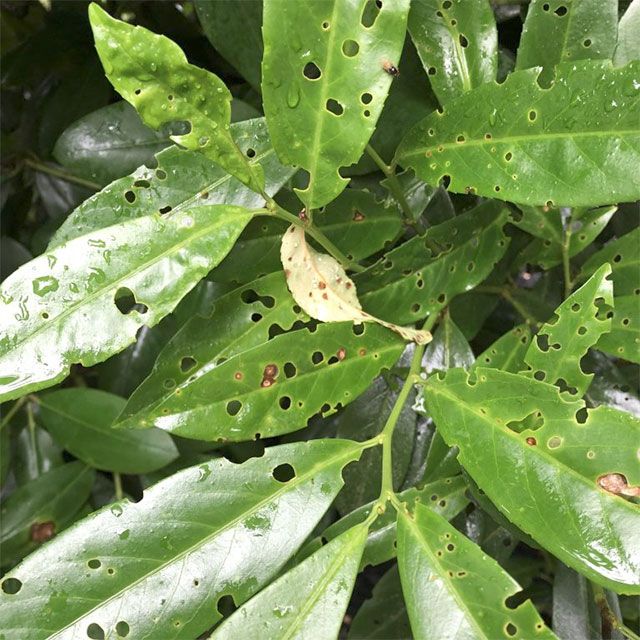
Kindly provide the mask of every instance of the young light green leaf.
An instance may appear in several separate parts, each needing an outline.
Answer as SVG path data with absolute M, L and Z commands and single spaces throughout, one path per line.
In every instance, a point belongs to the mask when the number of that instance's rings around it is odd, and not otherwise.
M 142 166 L 131 175 L 117 180 L 87 200 L 68 217 L 53 237 L 49 247 L 55 247 L 68 240 L 128 219 L 163 213 L 184 211 L 196 206 L 220 204 L 231 204 L 258 209 L 264 202 L 264 198 L 247 187 L 220 167 L 201 154 L 172 146 L 156 155 L 157 167 L 153 168 Z M 238 147 L 249 159 L 250 164 L 260 164 L 265 176 L 265 192 L 273 196 L 296 170 L 281 165 L 277 160 L 269 139 L 264 118 L 257 118 L 232 125 L 230 131 Z
M 154 155 L 170 144 L 170 128 L 165 127 L 155 131 L 144 125 L 135 109 L 125 101 L 120 101 L 87 114 L 68 127 L 58 139 L 53 151 L 54 158 L 62 165 L 71 170 L 74 175 L 106 185 L 146 163 L 151 164 Z
M 264 26 L 265 49 L 262 68 L 264 107 L 274 147 L 283 163 L 302 167 L 310 173 L 309 185 L 298 193 L 308 208 L 317 208 L 331 201 L 345 188 L 348 181 L 340 176 L 339 169 L 357 162 L 374 130 L 384 104 L 403 47 L 409 0 L 391 0 L 380 7 L 365 0 L 346 3 L 338 0 L 319 3 L 312 0 L 289 2 L 269 0 L 264 4 Z
M 499 369 L 512 373 L 516 373 L 522 370 L 525 366 L 524 359 L 532 339 L 532 334 L 531 329 L 527 324 L 522 324 L 515 327 L 497 340 L 480 355 L 470 369 L 472 371 L 479 366 L 483 367 Z
M 463 370 L 451 369 L 443 379 L 430 378 L 426 383 L 428 408 L 447 444 L 459 447 L 459 461 L 487 496 L 509 520 L 564 562 L 597 583 L 618 592 L 640 594 L 640 508 L 619 496 L 640 486 L 640 468 L 637 463 L 637 444 L 640 440 L 640 422 L 628 414 L 603 406 L 588 410 L 581 400 L 570 400 L 554 386 L 522 376 L 491 369 L 477 368 L 473 381 Z M 523 430 L 518 429 L 529 416 L 537 416 L 536 424 Z
M 408 24 L 410 34 L 430 80 L 431 85 L 441 104 L 446 104 L 463 93 L 484 83 L 495 81 L 498 63 L 497 30 L 493 12 L 488 0 L 482 0 L 443 2 L 439 0 L 413 0 L 411 7 Z
M 462 333 L 447 313 L 439 324 L 433 340 L 427 348 L 422 363 L 422 368 L 429 374 L 435 371 L 444 371 L 456 367 L 468 368 L 473 364 L 475 357 L 471 347 Z
M 241 637 L 294 639 L 335 640 L 339 633 L 357 574 L 367 535 L 367 528 L 361 525 L 350 530 L 338 537 L 282 576 L 239 609 L 212 634 L 211 640 L 236 640 Z
M 633 0 L 620 20 L 618 27 L 618 36 L 615 50 L 613 60 L 615 66 L 623 66 L 633 60 L 640 59 L 640 40 L 637 35 L 640 31 L 640 0 Z
M 264 188 L 264 176 L 259 165 L 251 165 L 235 143 L 229 129 L 231 114 L 231 93 L 217 76 L 208 71 L 189 64 L 181 48 L 168 38 L 155 34 L 140 26 L 133 26 L 113 18 L 93 2 L 88 9 L 98 53 L 104 67 L 107 77 L 122 97 L 134 106 L 146 124 L 155 129 L 178 121 L 188 123 L 188 132 L 171 136 L 172 140 L 188 149 L 200 151 L 254 191 L 261 192 Z
M 214 47 L 249 83 L 256 91 L 260 91 L 261 62 L 263 51 L 263 47 L 261 30 L 262 24 L 262 2 L 238 2 L 234 0 L 218 0 L 211 2 L 207 0 L 195 0 L 194 3 L 199 21 L 206 36 Z
M 127 402 L 118 396 L 95 389 L 83 388 L 69 388 L 51 392 L 38 397 L 42 422 L 49 432 L 62 447 L 93 468 L 107 471 L 134 474 L 151 472 L 165 466 L 178 457 L 178 450 L 169 435 L 157 429 L 141 431 L 120 431 L 110 427 Z
M 503 230 L 509 215 L 508 209 L 498 202 L 486 202 L 468 212 L 429 229 L 424 236 L 416 236 L 388 253 L 377 263 L 362 273 L 354 277 L 361 301 L 365 308 L 378 316 L 401 323 L 411 323 L 440 311 L 458 294 L 470 290 L 486 278 L 507 248 L 509 240 Z
M 373 588 L 372 596 L 361 605 L 353 619 L 349 629 L 348 640 L 389 640 L 390 638 L 403 639 L 411 638 L 410 625 L 402 592 L 397 565 L 393 565 L 380 579 Z
M 548 89 L 542 89 L 537 81 L 539 68 L 512 73 L 503 84 L 487 83 L 467 93 L 445 107 L 444 112 L 429 116 L 406 134 L 395 157 L 402 166 L 413 168 L 424 181 L 436 185 L 445 175 L 449 177 L 449 191 L 470 193 L 532 205 L 592 206 L 608 204 L 612 201 L 633 201 L 640 198 L 640 181 L 637 174 L 640 155 L 636 148 L 640 138 L 639 61 L 615 70 L 610 63 L 580 62 L 559 67 L 554 84 Z M 570 164 L 564 161 L 564 157 L 572 157 Z
M 609 265 L 605 264 L 580 288 L 569 296 L 556 310 L 553 318 L 541 328 L 527 350 L 525 361 L 529 368 L 526 374 L 550 384 L 555 384 L 579 397 L 583 396 L 591 382 L 593 375 L 584 373 L 580 363 L 590 347 L 594 345 L 602 335 L 608 333 L 611 328 L 611 318 L 598 318 L 599 303 L 613 306 L 613 284 L 610 279 L 611 271 Z
M 398 237 L 402 227 L 402 219 L 396 206 L 379 200 L 367 190 L 347 189 L 321 211 L 315 214 L 313 222 L 340 250 L 352 260 L 359 261 L 381 250 Z M 281 270 L 280 253 L 281 238 L 287 227 L 283 221 L 273 218 L 262 218 L 251 221 L 229 254 L 212 275 L 217 281 L 248 282 L 267 273 Z M 301 207 L 300 201 L 294 196 L 295 204 Z M 247 255 L 253 256 L 251 261 L 247 261 Z M 296 210 L 287 206 L 290 211 Z
M 3 579 L 0 600 L 4 609 L 3 632 L 17 640 L 38 640 L 50 637 L 73 639 L 86 636 L 88 628 L 105 636 L 127 635 L 140 640 L 168 637 L 196 638 L 222 617 L 216 607 L 224 595 L 241 604 L 274 578 L 315 526 L 342 486 L 341 469 L 360 455 L 360 445 L 340 440 L 319 440 L 269 448 L 261 458 L 252 458 L 240 466 L 220 458 L 182 471 L 150 488 L 139 503 L 118 502 L 92 515 L 32 555 Z M 53 584 L 64 583 L 64 594 L 51 596 Z
M 64 378 L 73 362 L 90 366 L 106 359 L 132 343 L 141 325 L 152 326 L 173 310 L 186 293 L 222 259 L 252 216 L 251 212 L 239 207 L 219 205 L 197 207 L 165 217 L 155 215 L 129 220 L 71 240 L 24 265 L 10 276 L 0 288 L 0 295 L 4 308 L 1 318 L 2 337 L 0 341 L 0 397 L 5 400 L 52 385 Z
M 331 256 L 317 252 L 307 243 L 304 228 L 292 224 L 282 237 L 281 252 L 281 259 L 289 289 L 298 305 L 311 317 L 324 322 L 351 321 L 357 325 L 367 322 L 375 322 L 398 333 L 403 339 L 425 345 L 432 339 L 429 332 L 400 326 L 377 318 L 362 310 L 353 281 L 348 276 L 338 261 Z
M 589 59 L 602 59 L 611 60 L 617 38 L 618 0 L 532 0 L 528 8 L 516 60 L 516 70 L 534 67 L 544 67 L 540 79 L 546 86 L 553 79 L 556 66 L 565 62 Z
M 0 564 L 4 567 L 10 566 L 44 542 L 60 532 L 73 521 L 74 516 L 89 497 L 95 477 L 95 472 L 79 462 L 72 462 L 55 468 L 18 488 L 3 501 L 0 510 L 0 543 L 2 547 L 2 559 Z
M 144 428 L 156 426 L 180 436 L 203 440 L 236 441 L 273 436 L 301 429 L 314 414 L 328 415 L 352 401 L 365 390 L 382 369 L 392 367 L 402 353 L 404 343 L 383 327 L 368 325 L 356 335 L 352 323 L 318 325 L 313 331 L 303 329 L 275 337 L 255 346 L 263 332 L 272 326 L 267 322 L 255 333 L 247 337 L 246 347 L 231 333 L 230 345 L 214 343 L 215 348 L 228 348 L 227 360 L 209 353 L 201 370 L 195 369 L 198 364 L 189 351 L 173 365 L 185 363 L 184 370 L 192 366 L 196 372 L 184 380 L 184 376 L 169 378 L 183 382 L 154 402 L 131 416 L 127 409 L 116 426 L 127 428 Z M 238 314 L 241 318 L 248 311 L 242 310 Z M 247 333 L 245 320 L 241 332 Z M 225 341 L 228 335 L 227 329 L 223 334 Z M 250 315 L 263 315 L 261 311 Z
M 505 639 L 512 637 L 552 639 L 556 637 L 547 627 L 529 599 L 515 608 L 508 607 L 505 600 L 522 590 L 518 584 L 502 567 L 440 516 L 420 504 L 416 504 L 414 514 L 402 511 L 398 517 L 398 562 L 403 591 L 414 637 L 418 640 L 449 639 L 464 637 L 490 640 Z

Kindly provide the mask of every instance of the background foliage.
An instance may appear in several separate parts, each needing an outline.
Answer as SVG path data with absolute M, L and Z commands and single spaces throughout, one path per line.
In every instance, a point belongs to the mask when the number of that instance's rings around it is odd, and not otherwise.
M 637 639 L 640 632 L 640 268 L 640 0 L 400 0 L 105 2 L 1 0 L 2 145 L 0 335 L 0 604 L 0 638 L 450 638 Z

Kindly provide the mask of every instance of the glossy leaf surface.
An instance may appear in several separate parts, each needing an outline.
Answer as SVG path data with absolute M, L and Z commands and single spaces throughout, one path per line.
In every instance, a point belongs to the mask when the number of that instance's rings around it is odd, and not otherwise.
M 441 104 L 446 104 L 463 93 L 484 83 L 495 81 L 498 62 L 497 31 L 492 9 L 488 0 L 455 0 L 447 3 L 440 0 L 414 0 L 411 6 L 408 25 L 410 33 L 433 89 Z
M 554 634 L 547 629 L 532 603 L 527 601 L 516 608 L 508 608 L 505 601 L 520 590 L 519 584 L 501 568 L 499 564 L 437 514 L 417 503 L 414 514 L 400 513 L 398 519 L 398 562 L 404 595 L 414 637 L 418 640 L 465 638 L 504 639 L 515 636 L 526 638 L 555 638 Z
M 69 525 L 75 515 L 89 496 L 95 477 L 95 472 L 79 462 L 71 462 L 57 467 L 23 485 L 2 502 L 0 510 L 0 544 L 2 544 L 2 566 L 7 567 L 15 562 Z
M 250 208 L 259 208 L 265 200 L 201 154 L 172 146 L 156 155 L 157 166 L 154 170 L 143 165 L 129 176 L 117 180 L 89 199 L 71 213 L 54 236 L 50 246 L 56 246 L 67 240 L 126 220 L 155 214 L 159 211 L 177 213 L 200 205 L 233 204 Z M 260 164 L 265 176 L 265 191 L 270 195 L 274 195 L 296 170 L 283 166 L 278 162 L 270 143 L 264 118 L 257 118 L 232 125 L 230 131 L 237 145 L 250 159 L 251 164 Z
M 567 387 L 580 398 L 585 393 L 593 377 L 582 370 L 581 361 L 588 349 L 594 345 L 602 335 L 609 332 L 612 324 L 610 319 L 598 317 L 598 308 L 600 303 L 609 306 L 613 306 L 613 284 L 609 278 L 612 271 L 607 263 L 601 267 L 583 286 L 568 297 L 556 310 L 553 318 L 541 328 L 526 353 L 525 361 L 529 368 L 528 374 L 539 380 Z
M 317 208 L 331 201 L 345 188 L 348 181 L 341 177 L 339 169 L 357 162 L 374 130 L 392 81 L 391 67 L 398 64 L 404 41 L 409 4 L 408 0 L 392 0 L 379 7 L 364 0 L 346 3 L 336 0 L 321 3 L 310 0 L 291 2 L 269 0 L 265 3 L 263 29 L 265 48 L 262 68 L 264 108 L 274 146 L 282 162 L 304 168 L 310 175 L 309 185 L 298 193 L 308 208 Z
M 127 403 L 123 398 L 96 389 L 80 388 L 71 388 L 54 391 L 38 397 L 42 422 L 49 432 L 62 447 L 93 468 L 120 473 L 145 473 L 156 470 L 168 464 L 178 457 L 178 451 L 170 436 L 160 430 L 126 431 L 113 429 L 111 425 Z
M 92 515 L 23 562 L 3 580 L 18 580 L 21 588 L 14 594 L 1 590 L 0 601 L 5 606 L 4 631 L 13 638 L 35 640 L 46 637 L 73 638 L 84 636 L 89 625 L 106 635 L 114 635 L 125 624 L 133 638 L 195 638 L 222 617 L 215 607 L 223 595 L 230 595 L 239 605 L 272 579 L 317 523 L 342 485 L 340 472 L 347 463 L 359 457 L 360 446 L 342 440 L 318 441 L 270 448 L 263 457 L 238 465 L 219 459 L 180 472 L 149 489 L 140 503 L 119 502 Z M 64 580 L 64 593 L 51 597 L 50 584 Z M 274 479 L 282 468 L 288 481 Z
M 524 359 L 532 339 L 532 335 L 531 330 L 528 325 L 523 324 L 515 327 L 495 341 L 489 348 L 479 355 L 475 363 L 471 368 L 472 370 L 479 366 L 483 367 L 500 369 L 507 372 L 516 373 L 522 370 L 525 366 Z
M 173 310 L 181 298 L 225 256 L 252 215 L 241 207 L 219 205 L 198 207 L 166 217 L 155 215 L 131 220 L 76 238 L 31 261 L 12 274 L 3 284 L 0 293 L 4 306 L 0 344 L 0 390 L 5 400 L 54 384 L 66 376 L 71 365 L 78 362 L 90 366 L 107 358 L 134 341 L 136 332 L 143 325 L 152 326 Z
M 231 93 L 217 76 L 203 69 L 189 64 L 183 52 L 177 44 L 165 37 L 112 18 L 94 2 L 90 7 L 89 14 L 97 49 L 107 77 L 122 97 L 134 106 L 146 124 L 155 129 L 172 122 L 180 121 L 188 123 L 189 129 L 187 133 L 171 136 L 174 141 L 190 150 L 198 150 L 255 191 L 264 189 L 264 175 L 258 165 L 250 165 L 247 159 L 234 142 L 229 130 L 231 114 Z
M 623 66 L 633 60 L 640 59 L 640 42 L 637 36 L 640 26 L 640 4 L 639 0 L 633 0 L 620 20 L 618 28 L 618 37 L 613 59 L 615 66 Z
M 375 325 L 365 325 L 363 333 L 355 334 L 352 323 L 320 324 L 313 333 L 305 329 L 278 336 L 260 345 L 230 353 L 226 360 L 214 367 L 205 367 L 160 401 L 140 414 L 122 416 L 119 426 L 143 428 L 154 425 L 180 436 L 205 440 L 245 440 L 291 432 L 304 427 L 308 419 L 317 413 L 329 414 L 339 405 L 345 405 L 362 393 L 383 368 L 390 368 L 401 354 L 404 342 L 390 331 Z
M 486 278 L 505 251 L 509 241 L 502 229 L 508 219 L 508 210 L 499 203 L 487 202 L 469 212 L 429 229 L 424 236 L 417 236 L 388 253 L 377 263 L 362 273 L 354 277 L 364 309 L 380 317 L 403 324 L 413 322 L 440 311 L 456 295 L 472 288 Z
M 334 640 L 338 635 L 354 584 L 367 535 L 367 527 L 359 526 L 348 531 L 332 541 L 274 582 L 238 610 L 214 632 L 211 638 L 217 640 L 227 639 L 232 640 L 242 637 L 259 637 L 295 639 Z
M 478 368 L 474 384 L 461 369 L 452 370 L 441 380 L 431 378 L 427 383 L 428 408 L 440 432 L 449 445 L 459 447 L 459 461 L 492 502 L 517 526 L 564 562 L 597 583 L 622 593 L 639 593 L 637 578 L 640 570 L 640 510 L 638 506 L 604 489 L 621 474 L 631 488 L 640 482 L 636 451 L 640 435 L 640 422 L 629 415 L 603 406 L 588 411 L 580 400 L 569 400 L 551 385 L 521 376 L 495 370 Z M 517 427 L 530 416 L 537 416 L 537 422 L 522 431 Z
M 511 74 L 502 85 L 488 83 L 464 95 L 445 107 L 444 113 L 430 115 L 406 135 L 396 155 L 400 165 L 414 169 L 423 180 L 435 186 L 445 175 L 450 177 L 449 190 L 456 192 L 471 191 L 479 195 L 533 205 L 592 206 L 608 204 L 613 201 L 632 201 L 640 197 L 640 183 L 636 168 L 639 162 L 638 143 L 640 139 L 639 62 L 615 70 L 607 63 L 581 62 L 559 68 L 554 85 L 543 90 L 537 82 L 538 70 L 532 69 Z
M 540 80 L 546 85 L 553 79 L 556 66 L 561 63 L 586 59 L 611 59 L 617 38 L 617 2 L 613 0 L 532 0 L 528 8 L 516 60 L 516 69 L 523 69 L 540 66 L 544 68 Z

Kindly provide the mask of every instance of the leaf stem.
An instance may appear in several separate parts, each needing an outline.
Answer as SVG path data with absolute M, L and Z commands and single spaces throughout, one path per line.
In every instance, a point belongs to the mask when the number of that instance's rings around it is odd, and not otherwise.
M 563 221 L 563 239 L 561 247 L 562 255 L 563 272 L 564 282 L 564 300 L 570 296 L 573 287 L 573 283 L 571 278 L 570 259 L 570 254 L 571 236 L 572 232 L 571 227 L 571 219 L 569 218 Z
M 0 431 L 8 424 L 15 414 L 19 411 L 22 406 L 27 400 L 29 396 L 23 396 L 17 400 L 4 416 L 0 422 Z
M 97 191 L 102 190 L 102 185 L 79 177 L 60 169 L 53 167 L 34 159 L 28 157 L 24 159 L 24 165 L 29 167 L 39 172 L 48 174 L 66 181 L 67 182 L 74 183 L 92 190 Z
M 592 586 L 595 602 L 599 609 L 603 623 L 606 622 L 609 627 L 613 630 L 618 630 L 630 640 L 640 640 L 640 636 L 618 619 L 608 603 L 604 589 L 599 585 L 592 582 Z
M 122 500 L 124 496 L 122 485 L 122 481 L 120 473 L 114 471 L 113 476 L 114 488 L 115 492 L 115 496 L 116 500 Z
M 271 198 L 267 203 L 267 208 L 269 213 L 289 223 L 303 228 L 307 234 L 313 238 L 319 244 L 346 269 L 356 272 L 362 272 L 366 269 L 343 254 L 333 242 L 329 240 L 323 232 L 315 226 L 282 208 L 274 201 Z
M 531 325 L 535 325 L 540 324 L 538 320 L 528 312 L 526 308 L 516 299 L 512 296 L 512 289 L 508 286 L 479 285 L 472 290 L 478 293 L 497 295 L 501 297 L 510 304 L 519 315 L 521 315 L 525 322 Z

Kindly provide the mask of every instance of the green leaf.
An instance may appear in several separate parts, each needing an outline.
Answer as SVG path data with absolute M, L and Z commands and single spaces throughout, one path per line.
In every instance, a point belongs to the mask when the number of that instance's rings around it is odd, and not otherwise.
M 308 208 L 317 208 L 333 200 L 349 183 L 339 173 L 340 168 L 357 162 L 374 130 L 392 81 L 391 69 L 398 64 L 404 40 L 409 0 L 396 0 L 386 3 L 380 8 L 366 0 L 347 3 L 336 0 L 319 3 L 312 0 L 299 0 L 293 3 L 270 0 L 264 4 L 264 25 L 265 51 L 262 65 L 264 106 L 274 147 L 283 163 L 302 167 L 310 173 L 309 186 L 297 192 Z
M 618 36 L 615 50 L 613 60 L 615 66 L 623 66 L 633 60 L 640 59 L 640 42 L 637 35 L 640 30 L 640 0 L 633 0 L 620 20 L 618 28 Z
M 381 250 L 398 236 L 402 227 L 401 217 L 396 207 L 380 201 L 371 192 L 364 190 L 348 189 L 326 206 L 324 212 L 315 214 L 314 223 L 333 243 L 353 260 L 359 261 Z M 266 273 L 281 270 L 280 251 L 282 236 L 288 226 L 280 220 L 264 218 L 251 221 L 230 253 L 216 269 L 213 277 L 219 281 L 239 281 L 247 282 Z M 248 255 L 252 256 L 251 262 L 246 259 Z
M 260 91 L 261 62 L 263 51 L 263 47 L 261 30 L 262 24 L 262 2 L 238 2 L 234 0 L 219 0 L 212 2 L 205 0 L 195 0 L 194 3 L 199 21 L 206 36 L 214 47 L 249 83 L 256 91 Z
M 413 0 L 409 17 L 409 31 L 425 69 L 429 75 L 431 85 L 441 104 L 446 104 L 460 95 L 484 83 L 495 81 L 498 63 L 497 30 L 491 6 L 487 0 L 443 2 L 439 0 Z
M 598 351 L 592 350 L 586 360 L 588 370 L 596 372 L 594 378 L 586 394 L 585 398 L 591 406 L 597 406 L 603 404 L 629 413 L 640 419 L 640 400 L 637 389 L 633 388 L 637 372 L 632 369 L 631 375 L 625 375 L 624 368 L 619 366 L 606 356 Z
M 507 599 L 520 591 L 520 586 L 491 558 L 437 514 L 417 503 L 414 515 L 401 512 L 398 517 L 398 562 L 403 591 L 415 640 L 456 637 L 483 638 L 489 640 L 516 636 L 526 638 L 555 638 L 554 634 L 547 628 L 532 603 L 528 601 L 514 608 L 507 607 Z
M 372 438 L 381 432 L 397 399 L 399 391 L 398 382 L 392 379 L 377 378 L 369 388 L 335 418 L 334 423 L 338 437 L 362 441 Z M 358 463 L 347 468 L 344 473 L 345 486 L 336 500 L 336 507 L 342 515 L 376 499 L 379 494 L 382 470 L 382 454 L 380 446 L 364 451 Z M 393 432 L 392 449 L 393 483 L 396 489 L 400 487 L 405 476 L 411 457 L 416 430 L 416 415 L 412 408 L 411 396 L 404 405 L 400 413 Z
M 170 436 L 160 430 L 126 431 L 112 429 L 111 425 L 126 403 L 124 399 L 97 389 L 81 388 L 72 388 L 54 391 L 38 397 L 42 423 L 58 443 L 77 458 L 96 469 L 129 474 L 146 473 L 163 467 L 178 457 L 178 451 Z
M 460 475 L 425 484 L 420 488 L 411 488 L 398 494 L 399 500 L 411 508 L 418 502 L 424 504 L 448 520 L 454 519 L 470 503 L 466 494 L 467 484 Z M 394 509 L 388 508 L 370 525 L 367 542 L 363 556 L 361 566 L 378 565 L 396 557 L 396 525 L 397 515 Z M 331 540 L 366 520 L 375 504 L 372 502 L 353 511 L 330 526 L 322 532 L 322 539 Z M 309 552 L 319 545 L 321 539 L 315 538 L 302 549 L 301 553 Z
M 438 326 L 433 339 L 427 348 L 421 365 L 429 374 L 435 371 L 445 371 L 450 368 L 459 367 L 468 368 L 473 364 L 475 357 L 469 344 L 464 336 L 448 314 L 446 314 Z
M 516 373 L 522 370 L 525 366 L 524 359 L 532 339 L 532 335 L 531 328 L 525 324 L 521 324 L 506 333 L 497 340 L 480 355 L 470 369 L 472 371 L 479 366 L 483 367 L 499 369 L 512 373 Z
M 155 215 L 126 221 L 72 240 L 22 266 L 5 281 L 0 289 L 0 297 L 4 306 L 0 344 L 0 390 L 3 401 L 49 386 L 65 378 L 73 362 L 89 366 L 104 360 L 134 341 L 136 332 L 143 325 L 152 326 L 173 310 L 179 301 L 229 250 L 252 214 L 241 207 L 219 205 L 193 208 L 164 217 Z
M 136 640 L 163 637 L 196 638 L 222 617 L 216 607 L 226 595 L 240 605 L 271 580 L 309 534 L 342 486 L 341 468 L 358 458 L 361 450 L 358 444 L 337 440 L 318 440 L 270 448 L 262 456 L 239 465 L 220 459 L 187 469 L 153 486 L 139 503 L 118 502 L 87 518 L 31 556 L 3 579 L 0 601 L 5 608 L 4 631 L 13 638 L 35 640 L 57 634 L 61 639 L 84 636 L 89 628 L 110 637 L 126 628 Z M 64 590 L 52 594 L 51 584 L 64 584 Z
M 617 592 L 640 593 L 637 577 L 640 571 L 640 508 L 605 489 L 620 473 L 631 487 L 640 485 L 640 468 L 637 463 L 636 450 L 640 435 L 640 423 L 628 414 L 603 406 L 588 411 L 581 400 L 570 400 L 555 387 L 531 378 L 495 370 L 478 368 L 473 382 L 463 370 L 453 369 L 440 381 L 432 377 L 426 384 L 428 408 L 447 444 L 459 447 L 459 461 L 488 497 L 512 522 L 558 558 L 590 579 Z M 520 422 L 534 415 L 539 425 L 519 431 Z
M 429 229 L 424 236 L 416 236 L 388 253 L 377 263 L 362 273 L 354 277 L 362 304 L 365 310 L 383 318 L 402 324 L 412 323 L 439 311 L 446 306 L 455 295 L 467 291 L 485 279 L 505 251 L 509 241 L 503 231 L 508 215 L 508 210 L 498 202 L 486 202 L 471 211 Z
M 544 67 L 540 79 L 546 86 L 553 79 L 556 66 L 562 63 L 587 59 L 611 59 L 616 45 L 617 35 L 617 0 L 532 0 L 528 8 L 516 60 L 516 69 L 526 69 L 532 67 Z
M 595 346 L 599 349 L 616 357 L 640 364 L 640 292 L 639 294 L 615 297 L 613 301 L 614 310 L 611 321 L 611 331 L 600 338 Z M 603 318 L 604 322 L 608 318 Z
M 134 108 L 125 101 L 120 101 L 87 114 L 69 126 L 58 139 L 53 150 L 53 157 L 76 176 L 106 184 L 134 170 L 142 164 L 152 164 L 154 155 L 170 144 L 169 132 L 166 128 L 157 132 L 144 125 Z
M 139 26 L 135 27 L 111 17 L 94 2 L 88 9 L 97 49 L 107 77 L 122 97 L 134 106 L 146 124 L 155 129 L 177 121 L 189 123 L 188 133 L 170 136 L 173 141 L 189 149 L 199 151 L 255 191 L 261 192 L 264 187 L 264 176 L 259 165 L 251 165 L 235 143 L 229 129 L 231 114 L 231 93 L 217 76 L 203 69 L 189 64 L 181 48 L 166 37 L 157 35 Z
M 410 625 L 403 597 L 397 565 L 395 565 L 384 574 L 373 588 L 372 596 L 360 606 L 349 628 L 348 640 L 387 640 L 391 638 L 395 640 L 411 638 Z
M 33 410 L 29 407 L 31 414 L 22 420 L 23 424 L 18 423 L 19 418 L 15 419 L 16 425 L 22 427 L 12 439 L 11 455 L 14 469 L 14 476 L 17 486 L 22 486 L 38 478 L 52 469 L 64 464 L 63 450 L 53 439 L 50 434 L 37 424 L 30 424 L 31 419 L 35 422 Z M 2 431 L 9 431 L 8 427 Z
M 602 335 L 609 332 L 612 324 L 610 318 L 598 318 L 598 311 L 600 304 L 613 306 L 613 284 L 610 279 L 611 269 L 606 263 L 579 289 L 570 295 L 556 310 L 553 318 L 541 328 L 527 350 L 525 361 L 529 368 L 526 374 L 548 383 L 557 385 L 580 397 L 584 395 L 594 375 L 584 373 L 581 367 L 581 361 L 588 349 L 594 345 Z
M 161 211 L 185 211 L 196 206 L 219 204 L 233 204 L 250 208 L 259 208 L 264 202 L 264 198 L 246 187 L 228 173 L 201 154 L 180 149 L 173 146 L 156 155 L 157 166 L 154 170 L 143 165 L 131 175 L 114 182 L 76 209 L 65 221 L 52 240 L 51 246 L 56 246 L 68 240 L 128 219 L 154 215 Z M 238 147 L 249 157 L 250 164 L 260 164 L 265 176 L 265 192 L 273 196 L 296 170 L 280 165 L 271 146 L 264 117 L 232 125 L 230 130 Z
M 89 496 L 95 477 L 95 472 L 79 462 L 72 462 L 55 468 L 17 489 L 3 501 L 0 510 L 0 543 L 2 547 L 2 566 L 8 567 L 70 524 L 74 516 Z M 7 632 L 7 620 L 5 616 L 4 629 Z
M 632 201 L 640 198 L 640 188 L 636 168 L 640 161 L 636 147 L 640 138 L 640 103 L 637 98 L 640 87 L 637 82 L 639 62 L 616 70 L 608 63 L 581 62 L 559 68 L 554 84 L 548 89 L 542 89 L 537 81 L 539 68 L 512 73 L 501 86 L 491 82 L 472 90 L 421 122 L 406 135 L 396 154 L 397 160 L 403 167 L 412 167 L 425 182 L 435 185 L 445 176 L 450 176 L 449 190 L 456 192 L 472 192 L 478 195 L 532 205 L 592 206 L 608 204 L 612 201 Z
M 227 356 L 208 354 L 204 363 L 213 361 L 217 366 L 205 366 L 190 375 L 185 382 L 176 385 L 170 394 L 164 394 L 159 401 L 132 415 L 125 411 L 117 426 L 129 428 L 144 428 L 153 425 L 181 436 L 206 440 L 237 441 L 288 433 L 303 428 L 308 420 L 317 413 L 328 415 L 337 408 L 352 401 L 366 389 L 383 368 L 391 368 L 402 352 L 405 343 L 390 331 L 376 325 L 355 327 L 351 322 L 320 324 L 313 332 L 303 329 L 278 336 L 254 347 L 255 333 L 247 347 L 232 344 Z M 241 314 L 250 320 L 249 310 L 242 308 Z M 194 359 L 190 353 L 184 353 L 189 365 Z M 262 331 L 269 330 L 265 322 Z
M 212 634 L 211 638 L 236 640 L 242 637 L 329 640 L 337 639 L 354 584 L 367 535 L 367 528 L 359 525 L 338 537 L 282 576 L 239 609 Z

